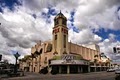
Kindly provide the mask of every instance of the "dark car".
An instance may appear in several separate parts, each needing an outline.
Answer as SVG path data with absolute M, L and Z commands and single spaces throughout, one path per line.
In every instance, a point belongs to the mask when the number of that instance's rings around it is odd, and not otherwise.
M 15 70 L 10 70 L 7 75 L 10 76 L 24 76 L 24 71 L 20 70 L 17 70 L 17 72 L 13 71 Z

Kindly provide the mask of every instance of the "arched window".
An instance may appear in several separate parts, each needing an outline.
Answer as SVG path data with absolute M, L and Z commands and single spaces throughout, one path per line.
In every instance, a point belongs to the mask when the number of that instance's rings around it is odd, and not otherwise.
M 47 64 L 47 57 L 45 57 L 44 63 Z
M 55 35 L 55 40 L 57 40 L 57 35 Z
M 46 52 L 51 52 L 52 50 L 52 44 L 48 44 L 46 50 L 47 48 Z
M 64 25 L 66 25 L 66 20 L 64 18 L 62 21 L 63 26 Z
M 58 25 L 59 23 L 57 19 L 55 21 L 55 25 Z
M 65 49 L 66 47 L 66 35 L 64 35 L 64 43 L 63 44 Z
M 41 47 L 40 52 L 41 55 L 43 50 L 43 49 Z

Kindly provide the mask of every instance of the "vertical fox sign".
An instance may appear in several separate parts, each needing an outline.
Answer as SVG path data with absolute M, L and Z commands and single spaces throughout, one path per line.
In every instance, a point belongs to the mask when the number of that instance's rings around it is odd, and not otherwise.
M 120 53 L 120 47 L 113 47 L 113 52 L 116 53 Z

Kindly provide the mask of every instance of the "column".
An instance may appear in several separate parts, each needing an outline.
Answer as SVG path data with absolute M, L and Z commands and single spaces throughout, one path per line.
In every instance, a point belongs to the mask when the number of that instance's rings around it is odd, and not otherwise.
M 97 69 L 96 63 L 94 64 L 95 68 L 94 72 L 96 72 L 96 67 Z
M 70 72 L 70 66 L 68 64 L 67 69 L 67 74 L 71 73 Z
M 98 71 L 102 71 L 102 67 L 100 65 L 100 70 Z
M 88 66 L 88 72 L 90 72 L 90 66 Z
M 30 72 L 33 72 L 33 70 L 34 58 L 32 58 L 32 71 Z
M 61 74 L 61 66 L 59 66 L 59 74 Z
M 48 67 L 48 74 L 51 74 L 52 67 Z
M 83 65 L 81 68 L 81 73 L 83 73 Z
M 38 63 L 39 61 L 38 67 L 39 72 L 40 70 L 40 54 L 39 56 L 39 60 Z
M 77 68 L 78 66 L 78 73 L 80 73 L 80 68 L 78 64 Z

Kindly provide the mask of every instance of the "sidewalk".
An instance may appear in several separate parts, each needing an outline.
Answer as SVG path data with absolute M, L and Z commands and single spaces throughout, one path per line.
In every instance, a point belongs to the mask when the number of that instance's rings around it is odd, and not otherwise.
M 0 74 L 0 78 L 3 78 L 8 76 L 5 74 L 1 75 Z

